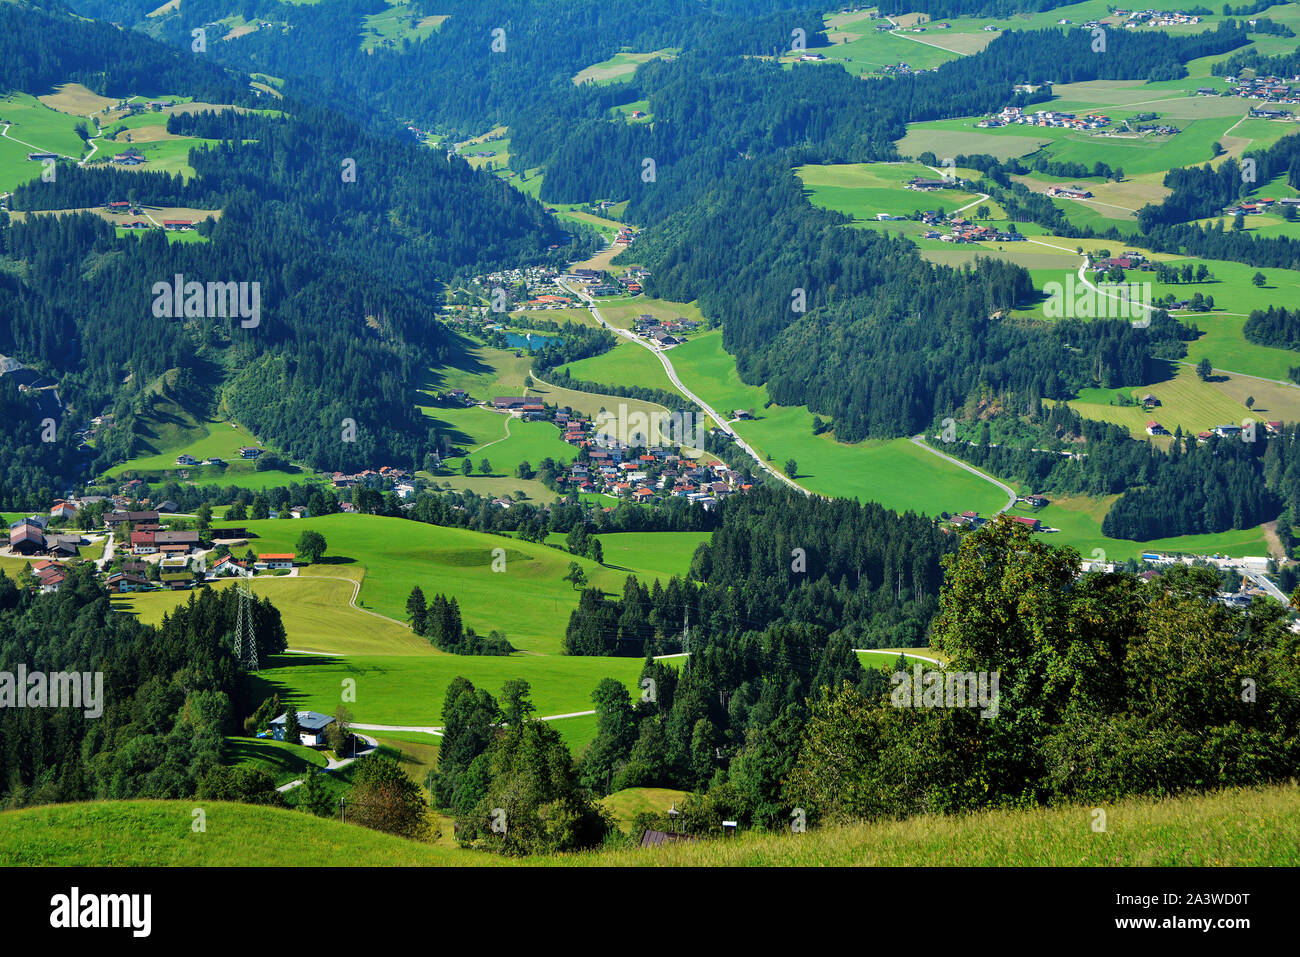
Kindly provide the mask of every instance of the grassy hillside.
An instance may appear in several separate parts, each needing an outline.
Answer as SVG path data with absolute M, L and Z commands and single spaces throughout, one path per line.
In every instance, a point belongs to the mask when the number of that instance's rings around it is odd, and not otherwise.
M 898 822 L 882 822 L 812 830 L 802 834 L 744 835 L 733 839 L 570 857 L 565 862 L 586 865 L 737 866 L 1295 866 L 1300 864 L 1300 850 L 1293 836 L 1300 830 L 1300 789 L 1290 786 L 1256 790 L 1243 790 L 1158 802 L 1133 800 L 1106 807 L 1105 833 L 1092 831 L 1093 809 L 1080 807 L 1047 810 L 991 812 L 960 817 L 925 816 Z
M 639 658 L 614 658 L 547 656 L 431 656 L 355 655 L 345 659 L 300 655 L 272 656 L 252 678 L 252 699 L 260 701 L 276 692 L 283 703 L 331 714 L 340 703 L 344 680 L 355 681 L 356 701 L 346 703 L 358 722 L 404 726 L 441 726 L 441 709 L 448 684 L 459 675 L 497 696 L 508 679 L 521 678 L 529 682 L 537 717 L 593 710 L 591 694 L 602 678 L 613 677 L 635 690 L 643 661 Z
M 1091 807 L 1027 811 L 1003 811 L 949 818 L 936 816 L 811 830 L 802 834 L 746 834 L 732 840 L 524 860 L 529 865 L 636 866 L 1298 866 L 1300 855 L 1294 836 L 1300 829 L 1300 788 L 1281 786 L 1159 801 L 1131 800 L 1106 807 L 1105 832 L 1094 832 Z M 218 802 L 171 801 L 120 801 L 47 806 L 0 813 L 0 866 L 221 866 L 496 865 L 514 863 L 489 854 L 413 842 L 300 812 Z M 192 831 L 193 810 L 200 805 L 206 814 L 206 832 Z
M 318 575 L 365 574 L 357 604 L 400 621 L 406 618 L 405 601 L 417 583 L 428 594 L 439 592 L 458 598 L 465 622 L 483 635 L 498 628 L 520 649 L 548 653 L 558 652 L 560 640 L 579 593 L 563 580 L 571 560 L 580 562 L 590 583 L 611 592 L 621 592 L 626 571 L 605 567 L 552 548 L 472 531 L 374 516 L 340 514 L 301 520 L 264 520 L 243 523 L 256 538 L 250 542 L 255 552 L 293 552 L 299 537 L 309 528 L 319 531 L 328 541 L 326 564 L 311 570 Z M 493 550 L 505 549 L 505 571 L 493 571 Z M 652 561 L 657 567 L 662 560 L 657 554 Z
M 360 865 L 416 866 L 500 863 L 492 856 L 423 844 L 333 820 L 316 818 L 304 812 L 211 801 L 126 801 L 47 806 L 0 814 L 0 864 L 7 866 L 353 866 Z M 206 831 L 194 832 L 194 809 L 201 807 L 206 816 Z

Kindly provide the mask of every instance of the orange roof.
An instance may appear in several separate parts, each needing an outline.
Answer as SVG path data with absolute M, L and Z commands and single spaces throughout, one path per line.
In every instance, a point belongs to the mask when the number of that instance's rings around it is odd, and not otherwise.
M 295 553 L 272 553 L 268 554 L 259 554 L 259 561 L 287 560 L 292 561 L 295 557 Z

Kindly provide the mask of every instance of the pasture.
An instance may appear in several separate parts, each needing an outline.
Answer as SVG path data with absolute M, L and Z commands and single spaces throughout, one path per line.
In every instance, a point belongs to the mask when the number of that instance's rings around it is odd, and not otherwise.
M 667 48 L 647 53 L 629 52 L 619 52 L 607 60 L 588 66 L 573 76 L 572 81 L 575 85 L 590 83 L 598 85 L 606 85 L 630 78 L 640 65 L 651 60 L 663 58 L 671 59 L 678 51 L 672 48 Z
M 922 192 L 905 188 L 905 184 L 915 177 L 931 180 L 941 178 L 934 170 L 918 163 L 867 163 L 799 167 L 795 171 L 805 185 L 805 194 L 813 204 L 851 215 L 856 220 L 875 220 L 877 213 L 904 216 L 919 210 L 939 210 L 948 213 L 979 200 L 978 195 L 954 188 Z
M 580 594 L 563 577 L 574 560 L 584 569 L 590 585 L 618 594 L 629 571 L 648 579 L 668 559 L 649 550 L 649 569 L 636 564 L 635 550 L 628 550 L 619 568 L 605 567 L 554 548 L 496 535 L 378 516 L 337 514 L 296 520 L 269 519 L 242 523 L 255 538 L 249 543 L 255 552 L 294 552 L 301 532 L 311 528 L 323 534 L 329 545 L 324 562 L 302 574 L 359 576 L 362 582 L 357 604 L 399 621 L 406 621 L 405 603 L 413 586 L 420 585 L 428 598 L 439 592 L 458 599 L 465 624 L 485 635 L 497 628 L 519 649 L 546 654 L 558 653 L 562 635 Z M 504 560 L 504 571 L 493 571 L 494 556 Z
M 335 654 L 442 655 L 426 638 L 415 635 L 407 626 L 357 610 L 350 602 L 360 576 L 349 567 L 337 569 L 333 566 L 324 565 L 303 569 L 295 577 L 261 577 L 250 582 L 253 592 L 260 598 L 269 598 L 281 614 L 290 649 Z M 153 591 L 114 596 L 110 599 L 115 610 L 134 614 L 147 624 L 158 625 L 165 614 L 188 602 L 193 592 Z M 206 586 L 221 589 L 234 587 L 234 579 L 227 579 Z M 235 555 L 242 555 L 247 546 L 232 546 Z M 254 552 L 260 548 L 259 542 L 251 542 Z
M 259 701 L 277 692 L 284 705 L 330 713 L 344 702 L 357 722 L 422 727 L 443 725 L 441 710 L 447 687 L 454 678 L 461 675 L 498 698 L 505 682 L 514 679 L 527 680 L 537 717 L 593 710 L 591 694 L 602 678 L 614 677 L 634 692 L 644 660 L 638 658 L 569 657 L 534 655 L 492 656 L 356 656 L 333 658 L 305 655 L 272 656 L 260 671 L 249 676 L 253 699 Z M 341 700 L 346 681 L 355 682 L 355 702 Z
M 934 515 L 944 511 L 972 509 L 988 514 L 1005 504 L 1006 498 L 996 487 L 912 444 L 908 439 L 868 440 L 853 444 L 840 443 L 828 432 L 815 436 L 812 431 L 812 414 L 804 407 L 767 406 L 765 389 L 741 382 L 732 357 L 722 349 L 720 331 L 710 331 L 669 352 L 675 368 L 684 383 L 723 414 L 735 409 L 751 409 L 755 420 L 736 422 L 731 426 L 762 455 L 767 455 L 777 468 L 792 456 L 798 464 L 797 482 L 814 492 L 875 502 L 900 511 L 912 510 Z

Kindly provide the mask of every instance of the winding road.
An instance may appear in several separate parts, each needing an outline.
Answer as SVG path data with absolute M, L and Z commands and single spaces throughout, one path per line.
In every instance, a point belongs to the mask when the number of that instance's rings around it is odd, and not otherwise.
M 719 428 L 725 433 L 765 471 L 790 487 L 806 495 L 814 494 L 784 474 L 771 467 L 763 458 L 730 427 L 727 419 L 682 383 L 665 352 L 626 330 L 613 326 L 601 314 L 593 298 L 560 280 L 560 285 L 587 305 L 593 317 L 613 333 L 646 349 L 658 357 L 669 379 L 677 390 L 717 423 Z

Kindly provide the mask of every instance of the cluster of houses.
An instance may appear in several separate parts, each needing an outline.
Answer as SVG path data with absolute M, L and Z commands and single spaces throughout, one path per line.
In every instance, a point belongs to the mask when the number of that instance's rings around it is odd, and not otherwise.
M 1151 271 L 1156 269 L 1156 265 L 1148 260 L 1142 253 L 1135 251 L 1125 251 L 1121 256 L 1100 258 L 1090 262 L 1090 267 L 1094 273 L 1105 274 L 1116 268 L 1127 270 Z
M 551 267 L 539 266 L 529 266 L 496 271 L 473 277 L 470 282 L 478 296 L 491 302 L 493 289 L 504 288 L 512 294 L 522 286 L 526 291 L 526 299 L 519 305 L 511 304 L 511 308 L 521 308 L 530 310 L 563 308 L 571 304 L 571 299 L 557 283 L 559 271 Z M 450 313 L 469 314 L 475 313 L 485 315 L 491 307 L 470 307 L 450 305 L 443 310 Z
M 351 474 L 335 471 L 331 478 L 332 487 L 337 490 L 351 488 L 359 486 L 379 490 L 391 489 L 403 500 L 413 497 L 417 491 L 410 472 L 405 469 L 384 465 L 377 470 L 367 469 Z M 307 516 L 306 510 L 296 509 L 291 511 L 295 518 Z M 455 390 L 463 395 L 465 390 Z
M 0 541 L 0 548 L 5 548 L 10 555 L 22 557 L 45 556 L 52 558 L 76 558 L 79 554 L 83 539 L 79 533 L 62 533 L 50 530 L 50 517 L 34 515 L 10 523 L 6 537 Z
M 121 541 L 117 554 L 132 556 L 124 561 L 119 558 L 97 572 L 110 592 L 122 593 L 160 588 L 175 589 L 191 587 L 197 579 L 211 580 L 233 574 L 250 576 L 259 571 L 275 571 L 294 568 L 296 555 L 284 553 L 259 554 L 251 563 L 226 554 L 209 567 L 205 567 L 205 541 L 198 531 L 165 527 L 163 516 L 176 507 L 167 501 L 151 509 L 130 509 L 130 501 L 115 496 L 111 501 L 128 507 L 106 512 L 102 515 L 103 534 Z M 57 592 L 67 580 L 67 560 L 79 558 L 88 540 L 81 532 L 53 529 L 50 524 L 73 520 L 83 508 L 107 500 L 102 496 L 88 496 L 78 499 L 57 499 L 47 515 L 30 515 L 9 524 L 7 533 L 0 535 L 0 551 L 11 557 L 37 559 L 30 567 L 40 592 Z M 206 536 L 211 546 L 245 543 L 250 536 L 245 528 L 212 528 Z M 154 561 L 157 575 L 150 578 L 150 562 Z
M 1022 108 L 1014 106 L 1007 106 L 997 114 L 983 119 L 976 124 L 979 128 L 995 128 L 1013 124 L 1046 127 L 1066 128 L 1083 131 L 1104 129 L 1110 125 L 1110 118 L 1104 114 L 1088 113 L 1082 115 L 1066 112 L 1047 110 L 1036 111 L 1031 114 L 1024 112 Z
M 698 322 L 680 317 L 669 319 L 658 319 L 648 314 L 642 314 L 634 319 L 633 328 L 635 333 L 664 349 L 685 342 L 684 335 L 698 328 Z
M 978 512 L 968 510 L 951 516 L 949 520 L 951 524 L 957 527 L 973 530 L 981 527 L 988 523 L 988 519 L 980 517 Z M 1045 532 L 1054 530 L 1044 525 L 1037 517 L 1016 515 L 1011 516 L 1011 520 L 1026 527 L 1032 532 Z M 1030 496 L 1020 501 L 1028 502 L 1036 507 L 1041 507 L 1047 504 L 1047 500 L 1037 496 Z
M 1300 103 L 1300 92 L 1295 85 L 1300 83 L 1300 75 L 1286 79 L 1270 75 L 1243 77 L 1231 76 L 1225 77 L 1225 82 L 1229 88 L 1224 95 L 1260 100 L 1273 103 Z M 1282 118 L 1293 118 L 1294 114 L 1286 111 L 1263 111 L 1251 110 L 1250 115 L 1273 119 Z M 1216 95 L 1217 91 L 1211 88 L 1197 88 L 1197 95 Z
M 1249 201 L 1244 201 L 1224 207 L 1224 215 L 1234 216 L 1238 214 L 1247 215 L 1254 215 L 1269 212 L 1276 206 L 1283 207 L 1289 206 L 1300 209 L 1300 198 L 1287 197 L 1277 201 L 1273 198 L 1260 198 Z
M 1189 14 L 1178 11 L 1152 10 L 1129 11 L 1117 9 L 1113 11 L 1115 16 L 1128 18 L 1123 24 L 1124 29 L 1136 29 L 1142 27 L 1162 27 L 1198 24 L 1202 22 L 1203 16 L 1199 14 Z
M 982 226 L 958 216 L 945 221 L 941 212 L 926 212 L 921 219 L 926 225 L 941 227 L 946 225 L 950 232 L 944 233 L 937 229 L 927 230 L 922 234 L 922 238 L 954 243 L 1001 242 L 1010 242 L 1023 241 L 1025 237 L 1016 232 L 1005 231 L 986 225 Z
M 746 476 L 721 463 L 706 466 L 697 464 L 664 447 L 630 448 L 620 443 L 610 443 L 599 447 L 589 439 L 582 439 L 586 453 L 568 467 L 556 481 L 561 489 L 593 494 L 603 494 L 619 499 L 645 503 L 659 498 L 678 497 L 702 504 L 707 509 L 728 496 L 753 490 Z
M 1212 437 L 1229 438 L 1241 438 L 1243 430 L 1241 426 L 1233 424 L 1216 425 L 1212 430 L 1198 432 L 1196 436 L 1198 444 L 1206 444 Z M 1156 420 L 1147 420 L 1145 428 L 1146 434 L 1153 436 L 1170 436 L 1172 433 Z M 1282 428 L 1282 421 L 1268 421 L 1263 424 L 1268 435 L 1277 435 Z M 1144 407 L 1149 409 L 1160 403 L 1151 394 L 1142 397 Z
M 602 271 L 588 268 L 572 268 L 563 278 L 584 287 L 589 295 L 595 297 L 616 295 L 619 291 L 618 284 L 610 282 Z

